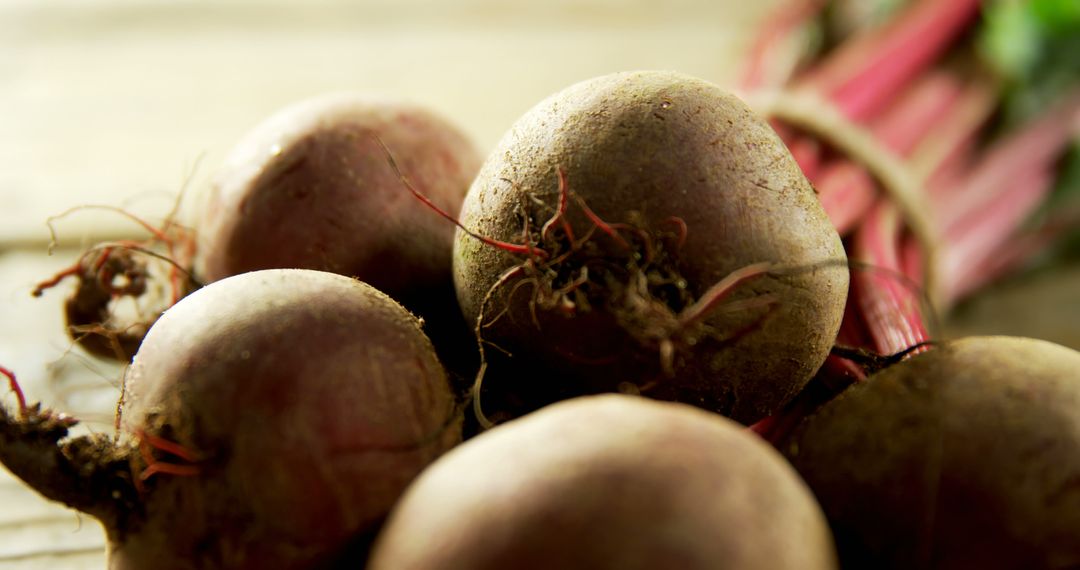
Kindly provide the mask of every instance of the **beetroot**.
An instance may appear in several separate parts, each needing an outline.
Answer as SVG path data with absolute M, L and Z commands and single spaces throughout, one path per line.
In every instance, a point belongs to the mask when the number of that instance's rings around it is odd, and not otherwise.
M 837 335 L 846 297 L 848 278 L 844 249 L 810 186 L 785 146 L 767 124 L 738 99 L 705 81 L 666 71 L 611 74 L 576 84 L 538 104 L 515 124 L 491 154 L 471 188 L 461 212 L 463 227 L 455 243 L 454 276 L 461 308 L 487 342 L 515 355 L 518 370 L 543 363 L 558 370 L 547 378 L 569 377 L 577 393 L 618 389 L 695 404 L 749 423 L 773 412 L 794 396 L 823 362 Z M 504 382 L 514 382 L 521 374 L 509 372 Z M 476 235 L 504 242 L 500 248 Z
M 481 161 L 468 136 L 447 120 L 419 105 L 355 93 L 341 93 L 322 96 L 288 106 L 256 126 L 235 148 L 222 166 L 196 224 L 198 240 L 193 272 L 206 283 L 249 270 L 273 268 L 303 268 L 327 271 L 357 278 L 381 290 L 423 318 L 440 357 L 451 370 L 467 376 L 475 366 L 475 349 L 454 297 L 451 269 L 453 229 L 404 191 L 400 177 L 404 175 L 442 210 L 456 214 Z
M 435 217 L 403 191 L 398 175 L 390 165 L 380 141 L 389 149 L 404 174 L 444 210 L 456 213 L 481 160 L 464 134 L 442 118 L 419 106 L 348 93 L 325 96 L 297 103 L 268 118 L 239 143 L 224 164 L 197 225 L 199 246 L 195 262 L 196 274 L 208 282 L 250 270 L 272 268 L 310 268 L 356 277 L 397 298 L 411 299 L 434 284 L 449 282 L 453 228 Z
M 622 570 L 666 568 L 751 570 L 828 569 L 836 567 L 832 541 L 824 517 L 804 483 L 775 450 L 731 420 L 689 406 L 622 395 L 606 395 L 580 398 L 559 403 L 481 434 L 438 460 L 415 481 L 395 508 L 376 541 L 369 567 L 373 570 L 617 569 Z
M 440 356 L 462 369 L 474 365 L 455 338 L 469 338 L 454 298 L 451 271 L 453 227 L 433 216 L 402 188 L 401 175 L 423 190 L 438 207 L 455 214 L 481 162 L 469 139 L 450 122 L 417 105 L 348 92 L 314 98 L 286 107 L 257 126 L 229 155 L 208 194 L 194 209 L 194 232 L 169 218 L 160 229 L 135 218 L 153 236 L 146 241 L 98 245 L 86 252 L 75 266 L 40 284 L 35 296 L 69 276 L 76 276 L 80 286 L 65 306 L 71 335 L 91 352 L 129 361 L 157 314 L 199 285 L 251 270 L 278 268 L 301 268 L 327 271 L 358 278 L 390 295 L 430 322 L 428 333 L 439 338 Z M 118 299 L 141 310 L 134 316 L 119 310 Z M 170 267 L 147 252 L 171 261 Z
M 808 419 L 784 450 L 820 500 L 836 535 L 842 563 L 851 568 L 1080 568 L 1080 353 L 1045 341 L 1004 337 L 975 337 L 947 343 L 892 366 L 851 387 Z
M 124 437 L 118 442 L 100 435 L 55 444 L 71 424 L 56 424 L 54 414 L 37 410 L 25 421 L 5 423 L 4 461 L 12 470 L 46 495 L 98 516 L 108 529 L 111 568 L 307 568 L 335 561 L 376 527 L 406 485 L 425 465 L 460 440 L 460 409 L 451 394 L 446 376 L 416 319 L 385 295 L 354 279 L 310 270 L 265 270 L 238 275 L 206 286 L 169 309 L 151 329 L 128 371 L 122 414 Z M 11 455 L 34 444 L 40 448 L 37 460 Z

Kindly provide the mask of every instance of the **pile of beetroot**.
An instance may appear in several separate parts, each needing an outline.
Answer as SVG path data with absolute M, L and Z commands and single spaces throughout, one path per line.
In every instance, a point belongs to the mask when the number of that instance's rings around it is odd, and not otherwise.
M 381 569 L 610 568 L 1080 568 L 1080 353 L 1041 340 L 997 337 L 944 340 L 934 337 L 936 313 L 1062 239 L 1075 209 L 1039 210 L 1056 182 L 1076 181 L 1068 148 L 1080 130 L 1080 88 L 1075 80 L 1058 86 L 1033 116 L 1013 109 L 1013 86 L 970 71 L 985 27 L 1017 14 L 966 0 L 909 2 L 877 23 L 852 2 L 796 1 L 767 26 L 748 64 L 744 100 L 709 82 L 672 72 L 623 72 L 579 82 L 540 102 L 513 125 L 484 162 L 456 127 L 418 106 L 355 95 L 336 95 L 299 103 L 268 119 L 235 149 L 190 228 L 171 216 L 144 240 L 100 244 L 34 292 L 38 295 L 73 276 L 77 284 L 65 306 L 73 339 L 99 355 L 128 360 L 114 434 L 68 435 L 78 420 L 25 400 L 13 373 L 5 369 L 18 409 L 0 408 L 0 462 L 43 495 L 99 518 L 108 533 L 110 569 L 371 568 Z M 810 23 L 822 30 L 816 49 L 781 53 L 775 48 Z M 1064 3 L 1036 0 L 1030 18 L 1056 6 L 1080 25 Z

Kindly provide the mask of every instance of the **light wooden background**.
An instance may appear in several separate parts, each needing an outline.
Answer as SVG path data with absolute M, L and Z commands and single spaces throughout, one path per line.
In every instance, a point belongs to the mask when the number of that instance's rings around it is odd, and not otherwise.
M 162 211 L 185 178 L 194 173 L 193 186 L 200 186 L 209 178 L 223 154 L 251 126 L 284 104 L 337 89 L 373 91 L 422 102 L 458 122 L 483 149 L 493 144 L 515 118 L 541 98 L 577 80 L 618 70 L 659 68 L 678 70 L 722 83 L 729 82 L 751 25 L 774 0 L 739 2 L 732 0 L 548 0 L 531 2 L 508 0 L 211 1 L 77 0 L 0 0 L 0 204 L 0 240 L 41 240 L 44 236 L 43 219 L 77 203 L 126 202 L 146 211 Z M 65 221 L 65 237 L 116 229 L 116 218 L 79 215 Z
M 80 243 L 134 233 L 136 228 L 115 214 L 79 211 L 56 224 L 64 247 L 47 256 L 45 219 L 78 204 L 117 204 L 151 217 L 165 213 L 185 181 L 193 193 L 206 187 L 222 157 L 247 129 L 284 104 L 330 91 L 363 89 L 423 102 L 458 123 L 483 148 L 489 148 L 517 116 L 545 96 L 577 80 L 614 71 L 633 69 L 674 69 L 730 85 L 754 25 L 776 0 L 547 0 L 532 2 L 509 0 L 305 0 L 267 2 L 235 0 L 0 0 L 0 362 L 18 372 L 29 397 L 86 419 L 85 429 L 109 430 L 121 369 L 83 356 L 63 335 L 60 312 L 63 290 L 33 300 L 28 294 L 35 283 L 72 261 Z M 97 522 L 43 501 L 0 469 L 0 569 L 103 569 L 104 540 Z M 1080 270 L 1004 290 L 956 326 L 963 332 L 1008 332 L 1045 337 L 1079 346 Z M 2 388 L 0 402 L 12 407 L 14 401 Z

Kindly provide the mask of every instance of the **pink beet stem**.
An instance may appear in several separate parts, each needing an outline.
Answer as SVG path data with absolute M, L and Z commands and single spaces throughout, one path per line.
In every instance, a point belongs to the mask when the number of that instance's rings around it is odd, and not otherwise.
M 938 200 L 942 198 L 941 188 L 955 182 L 969 167 L 980 132 L 997 105 L 997 95 L 993 86 L 985 82 L 975 81 L 967 84 L 952 110 L 938 121 L 934 130 L 934 136 L 923 139 L 911 153 L 913 166 L 921 172 L 930 174 L 925 185 L 930 199 Z
M 934 132 L 936 125 L 960 103 L 961 86 L 955 78 L 940 72 L 927 74 L 904 92 L 891 108 L 870 121 L 869 130 L 885 147 L 901 155 L 909 154 L 918 143 Z M 836 228 L 842 235 L 852 230 L 874 202 L 876 193 L 873 179 L 862 167 L 842 157 L 818 169 L 819 176 L 813 181 L 818 190 L 823 207 Z
M 817 177 L 813 181 L 819 193 L 819 199 L 826 213 L 836 229 L 841 235 L 845 235 L 854 229 L 859 221 L 873 204 L 876 198 L 875 181 L 864 168 L 848 160 L 841 159 L 833 161 L 820 171 Z
M 753 43 L 748 54 L 748 61 L 739 84 L 745 89 L 756 89 L 765 87 L 773 57 L 776 51 L 795 30 L 820 12 L 826 2 L 822 0 L 796 0 L 783 3 L 769 15 Z
M 820 142 L 810 137 L 802 136 L 794 136 L 787 144 L 789 150 L 805 176 L 811 180 L 815 180 L 819 175 L 822 164 L 822 159 L 821 154 L 822 150 Z
M 848 116 L 854 119 L 862 119 L 877 113 L 894 94 L 940 56 L 978 13 L 980 5 L 979 0 L 919 0 L 888 25 L 847 41 L 801 81 L 800 86 L 817 90 L 825 95 Z
M 857 346 L 861 347 L 868 346 L 873 342 L 862 315 L 859 313 L 853 290 L 851 290 L 848 297 L 843 318 L 837 339 L 837 343 L 846 346 Z
M 900 215 L 896 208 L 885 201 L 880 201 L 870 212 L 862 226 L 856 231 L 854 239 L 855 258 L 869 264 L 877 270 L 856 271 L 854 278 L 856 282 L 855 293 L 858 306 L 878 352 L 882 354 L 894 354 L 929 339 L 922 319 L 919 300 L 915 292 L 904 286 L 899 277 L 901 269 L 899 254 L 901 224 Z
M 1017 230 L 1037 209 L 1053 187 L 1054 175 L 1047 169 L 1018 173 L 1016 180 L 1010 180 L 1009 186 L 1024 190 L 1006 193 L 1003 199 L 985 204 L 981 210 L 975 211 L 945 234 L 945 239 L 949 246 L 942 261 L 943 272 L 947 286 L 947 300 L 951 303 L 989 282 L 996 275 L 984 271 L 984 266 L 999 255 L 999 251 L 1013 236 Z
M 1049 215 L 1047 220 L 1035 230 L 1023 233 L 1008 240 L 992 255 L 986 257 L 978 267 L 969 272 L 974 278 L 956 285 L 951 292 L 955 298 L 963 298 L 980 287 L 1009 273 L 1030 260 L 1066 235 L 1080 226 L 1080 209 L 1057 211 Z
M 900 252 L 901 272 L 915 283 L 923 283 L 925 277 L 924 273 L 925 267 L 922 252 L 917 241 L 913 236 L 906 235 L 902 241 Z
M 939 127 L 941 122 L 954 112 L 963 91 L 963 86 L 958 79 L 944 72 L 930 70 L 904 91 L 894 103 L 878 117 L 870 121 L 871 132 L 888 148 L 900 155 L 907 156 L 912 152 L 918 143 L 925 139 Z
M 981 156 L 963 179 L 953 187 L 936 189 L 937 204 L 944 207 L 939 213 L 937 222 L 949 248 L 942 265 L 948 286 L 947 301 L 952 302 L 988 283 L 1005 266 L 991 261 L 1046 198 L 1052 186 L 1054 163 L 1080 127 L 1080 89 L 1076 89 L 1043 115 L 1002 139 Z M 997 271 L 983 271 L 988 264 L 997 267 Z
M 1000 140 L 984 153 L 960 184 L 953 188 L 937 191 L 952 194 L 942 202 L 947 208 L 941 211 L 939 219 L 943 231 L 955 234 L 955 226 L 990 202 L 1009 200 L 1009 195 L 1028 192 L 1028 186 L 1024 184 L 1022 175 L 1038 170 L 1048 169 L 1064 150 L 1080 127 L 1080 88 L 1040 117 Z

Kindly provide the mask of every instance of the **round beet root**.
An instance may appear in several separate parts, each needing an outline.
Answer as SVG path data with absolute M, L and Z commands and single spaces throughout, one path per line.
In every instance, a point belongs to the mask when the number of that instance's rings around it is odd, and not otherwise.
M 479 435 L 437 461 L 407 490 L 376 540 L 369 563 L 371 570 L 619 569 L 624 570 L 667 568 L 751 570 L 812 570 L 836 568 L 833 544 L 823 515 L 805 485 L 776 451 L 734 422 L 689 406 L 623 395 L 603 395 L 575 399 L 559 403 Z
M 481 161 L 468 139 L 455 127 L 422 107 L 354 94 L 336 94 L 305 101 L 283 109 L 248 134 L 227 159 L 207 201 L 203 217 L 198 220 L 197 276 L 208 282 L 251 270 L 273 268 L 302 268 L 322 270 L 357 277 L 411 306 L 434 288 L 449 286 L 453 228 L 407 192 L 379 140 L 383 142 L 406 177 L 445 211 L 456 213 Z
M 475 347 L 455 301 L 451 270 L 453 226 L 411 195 L 401 176 L 443 210 L 455 215 L 482 161 L 471 143 L 459 129 L 430 111 L 416 105 L 352 93 L 325 95 L 289 106 L 264 121 L 239 144 L 225 162 L 197 220 L 195 273 L 207 283 L 250 270 L 274 268 L 301 268 L 321 270 L 358 278 L 386 293 L 423 318 L 443 364 L 459 375 L 470 376 L 475 367 Z
M 406 485 L 424 466 L 460 440 L 460 417 L 444 373 L 416 319 L 384 294 L 363 283 L 343 276 L 307 270 L 266 270 L 234 276 L 200 289 L 167 311 L 151 329 L 128 371 L 122 417 L 124 429 L 142 441 L 141 476 L 145 480 L 139 515 L 124 518 L 111 530 L 111 568 L 305 568 L 331 560 L 381 520 Z M 161 441 L 182 447 L 181 453 Z
M 1045 341 L 1004 337 L 979 337 L 950 342 L 895 365 L 846 390 L 807 420 L 785 451 L 820 500 L 835 533 L 842 562 L 850 568 L 1024 569 L 1080 568 L 1080 353 Z
M 576 84 L 538 104 L 513 126 L 482 167 L 462 207 L 461 222 L 471 233 L 505 242 L 501 247 L 459 231 L 455 244 L 454 274 L 458 298 L 467 319 L 481 322 L 482 337 L 518 357 L 552 365 L 579 384 L 581 392 L 629 389 L 651 397 L 692 403 L 749 423 L 775 411 L 796 394 L 823 362 L 838 332 L 849 282 L 843 246 L 805 177 L 777 135 L 741 101 L 712 84 L 673 72 L 636 72 L 608 75 Z

